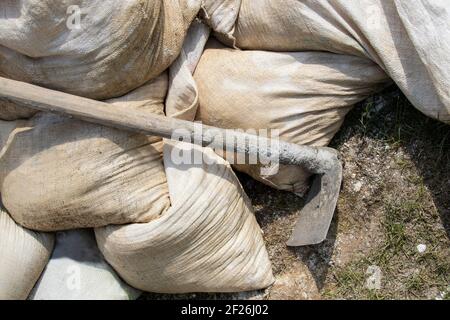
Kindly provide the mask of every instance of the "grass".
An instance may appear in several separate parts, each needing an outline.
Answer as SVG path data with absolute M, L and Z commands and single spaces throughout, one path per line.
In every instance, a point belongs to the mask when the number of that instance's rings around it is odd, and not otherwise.
M 385 208 L 383 226 L 383 239 L 379 246 L 372 250 L 368 255 L 334 271 L 332 275 L 334 286 L 324 292 L 325 297 L 332 298 L 383 299 L 388 298 L 424 298 L 428 289 L 434 288 L 442 292 L 446 290 L 450 282 L 450 267 L 447 241 L 436 235 L 436 230 L 421 217 L 424 213 L 421 204 L 421 197 L 414 200 L 406 201 L 399 200 L 393 203 L 387 203 Z M 370 266 L 378 266 L 382 271 L 382 287 L 378 290 L 371 290 L 366 287 L 366 271 Z M 416 249 L 417 244 L 426 242 L 428 252 L 421 254 Z M 410 274 L 412 268 L 415 272 Z
M 350 115 L 347 121 L 348 128 L 333 143 L 339 148 L 351 138 L 357 137 L 362 150 L 370 150 L 364 147 L 370 144 L 386 149 L 386 160 L 394 158 L 394 166 L 390 171 L 397 171 L 403 184 L 399 185 L 384 181 L 379 189 L 378 200 L 383 205 L 374 213 L 380 215 L 381 223 L 380 238 L 368 252 L 344 265 L 331 270 L 326 286 L 322 293 L 326 299 L 418 299 L 440 297 L 449 300 L 450 270 L 450 249 L 448 235 L 450 167 L 450 126 L 435 121 L 425 117 L 415 110 L 397 90 L 386 94 L 387 100 L 386 106 L 379 110 L 374 111 L 376 103 L 380 104 L 379 97 L 362 105 L 359 110 Z M 368 289 L 366 283 L 368 266 L 377 266 L 382 272 L 382 285 L 380 289 Z M 418 253 L 417 244 L 426 244 L 427 248 L 424 253 Z M 355 196 L 344 194 L 340 197 L 348 197 L 356 201 Z M 344 211 L 344 220 L 353 213 Z

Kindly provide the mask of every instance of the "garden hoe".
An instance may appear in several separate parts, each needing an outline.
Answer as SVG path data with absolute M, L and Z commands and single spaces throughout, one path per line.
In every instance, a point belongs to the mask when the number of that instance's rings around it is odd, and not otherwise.
M 289 165 L 297 165 L 308 170 L 315 175 L 307 200 L 306 204 L 302 210 L 293 232 L 287 244 L 291 246 L 299 246 L 317 244 L 325 240 L 337 204 L 342 178 L 342 167 L 337 151 L 326 147 L 315 147 L 293 144 L 282 141 L 274 141 L 265 137 L 257 136 L 231 130 L 226 130 L 193 122 L 170 118 L 135 110 L 131 111 L 106 103 L 47 89 L 26 83 L 11 80 L 0 77 L 0 101 L 14 102 L 20 105 L 44 111 L 58 113 L 86 121 L 103 125 L 171 139 L 174 133 L 182 131 L 186 133 L 193 143 L 218 149 L 232 150 L 237 153 L 264 158 L 277 158 L 278 163 Z

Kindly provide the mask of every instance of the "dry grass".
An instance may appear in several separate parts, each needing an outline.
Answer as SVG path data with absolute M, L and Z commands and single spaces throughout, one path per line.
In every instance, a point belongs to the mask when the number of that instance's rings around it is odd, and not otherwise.
M 335 142 L 348 162 L 360 163 L 346 167 L 346 178 L 355 176 L 363 181 L 367 188 L 356 194 L 351 188 L 344 188 L 341 198 L 339 214 L 346 220 L 355 221 L 355 214 L 351 208 L 364 209 L 360 222 L 377 221 L 377 226 L 372 230 L 377 239 L 371 242 L 360 255 L 355 253 L 349 260 L 331 271 L 323 295 L 328 298 L 397 299 L 420 299 L 447 298 L 450 282 L 450 248 L 449 244 L 450 186 L 450 127 L 427 118 L 415 110 L 397 90 L 384 94 L 386 98 L 383 104 L 379 98 L 376 104 L 385 106 L 373 113 L 373 102 L 366 103 L 349 117 L 344 130 Z M 381 289 L 376 290 L 367 289 L 366 283 L 368 266 L 378 266 L 382 273 Z M 356 232 L 357 226 L 349 225 L 346 231 L 343 223 L 343 233 Z M 420 253 L 416 247 L 424 243 L 427 247 L 425 252 Z M 369 200 L 367 204 L 362 203 L 361 194 L 366 196 Z M 354 159 L 351 155 L 358 155 Z

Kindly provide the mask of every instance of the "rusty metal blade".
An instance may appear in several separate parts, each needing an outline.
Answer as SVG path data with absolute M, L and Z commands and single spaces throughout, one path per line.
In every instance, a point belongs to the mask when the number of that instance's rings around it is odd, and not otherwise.
M 335 211 L 339 195 L 342 179 L 342 164 L 338 160 L 335 165 L 327 172 L 321 175 L 315 176 L 305 205 L 300 214 L 290 238 L 287 243 L 288 246 L 301 246 L 317 244 L 325 240 Z

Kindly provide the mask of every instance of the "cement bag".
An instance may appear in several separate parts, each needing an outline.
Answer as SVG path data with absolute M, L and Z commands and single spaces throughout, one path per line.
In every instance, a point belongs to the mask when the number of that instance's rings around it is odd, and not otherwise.
M 168 144 L 164 146 L 164 160 L 172 207 L 158 219 L 145 224 L 133 224 L 125 226 L 110 226 L 96 229 L 97 242 L 106 259 L 122 277 L 125 281 L 134 287 L 147 291 L 165 293 L 210 292 L 231 292 L 252 290 L 264 288 L 274 283 L 271 266 L 260 229 L 253 214 L 251 205 L 228 163 L 211 150 L 183 143 L 177 143 L 176 145 Z M 197 159 L 204 159 L 203 164 L 196 165 L 178 164 L 183 152 L 193 152 Z
M 166 115 L 172 117 L 191 121 L 195 119 L 195 115 L 198 107 L 198 91 L 197 86 L 193 78 L 193 74 L 202 54 L 210 33 L 210 29 L 205 25 L 198 21 L 194 21 L 188 32 L 180 55 L 171 66 L 169 70 L 169 89 L 165 104 Z
M 202 6 L 203 20 L 216 32 L 219 37 L 224 36 L 225 41 L 233 40 L 234 26 L 239 13 L 241 4 L 241 0 L 203 0 Z
M 21 119 L 26 119 L 30 118 L 38 112 L 38 111 L 29 108 L 18 106 L 14 103 L 0 100 L 0 120 L 4 120 L 9 121 Z
M 72 231 L 58 232 L 56 235 L 56 241 L 55 248 L 50 260 L 35 287 L 30 295 L 30 299 L 35 300 L 121 300 L 134 299 L 141 295 L 139 291 L 130 287 L 123 282 L 114 271 L 106 262 L 98 249 L 92 229 L 81 229 Z
M 319 146 L 327 145 L 341 126 L 346 114 L 354 104 L 366 98 L 385 86 L 389 81 L 385 73 L 375 64 L 365 58 L 321 52 L 282 53 L 259 51 L 242 51 L 225 48 L 211 40 L 198 65 L 194 77 L 198 86 L 200 102 L 197 118 L 205 124 L 232 129 L 277 129 L 281 139 L 292 143 Z M 301 194 L 306 190 L 308 173 L 298 166 L 281 166 L 272 170 L 268 168 L 263 172 L 259 166 L 236 164 L 236 168 L 249 174 L 256 179 L 276 188 Z
M 59 0 L 31 0 L 27 1 L 3 1 L 0 5 L 0 75 L 58 90 L 95 99 L 106 99 L 120 96 L 141 86 L 148 81 L 157 77 L 174 61 L 180 52 L 186 32 L 191 22 L 200 10 L 201 0 Z
M 22 300 L 26 299 L 45 267 L 48 261 L 54 245 L 54 236 L 51 234 L 35 232 L 26 229 L 18 225 L 14 221 L 2 207 L 0 208 L 0 300 Z
M 327 51 L 370 58 L 382 67 L 401 89 L 415 107 L 430 117 L 449 123 L 450 119 L 450 33 L 449 23 L 450 19 L 450 6 L 448 0 L 420 0 L 416 1 L 396 0 L 362 0 L 358 1 L 338 0 L 236 0 L 235 3 L 242 2 L 238 16 L 234 13 L 229 13 L 227 21 L 234 18 L 235 24 L 229 44 L 245 49 L 285 51 L 305 51 L 310 50 Z
M 7 139 L 8 143 L 0 157 L 0 190 L 3 203 L 17 223 L 34 230 L 53 231 L 138 222 L 148 222 L 163 213 L 170 206 L 161 154 L 161 139 L 84 122 L 53 114 L 40 113 L 27 122 L 13 130 Z M 145 112 L 163 114 L 163 98 L 167 90 L 167 74 L 119 99 L 110 102 L 134 110 L 139 109 Z
M 5 153 L 10 140 L 12 139 L 12 135 L 11 134 L 18 126 L 22 127 L 25 123 L 24 121 L 4 121 L 0 120 L 0 158 Z M 0 166 L 0 168 L 0 174 L 2 171 Z

